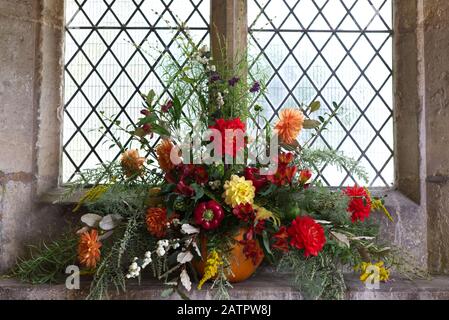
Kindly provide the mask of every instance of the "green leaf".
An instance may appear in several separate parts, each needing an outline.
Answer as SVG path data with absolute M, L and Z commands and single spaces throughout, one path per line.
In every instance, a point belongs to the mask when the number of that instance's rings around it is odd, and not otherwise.
M 320 116 L 318 118 L 320 122 L 324 124 L 325 122 L 325 121 L 324 117 Z
M 196 202 L 200 200 L 204 195 L 205 193 L 203 187 L 195 183 L 191 185 L 192 188 L 195 192 L 195 196 L 194 201 Z
M 304 126 L 303 124 L 304 129 L 315 129 L 319 127 L 320 127 L 321 123 L 320 121 L 314 120 L 309 120 L 309 119 L 304 121 Z
M 156 95 L 155 91 L 154 90 L 150 90 L 146 98 L 146 102 L 149 107 L 151 108 L 155 97 Z
M 281 147 L 289 151 L 295 151 L 299 149 L 300 149 L 300 145 L 298 141 L 296 140 L 289 144 L 282 142 L 281 143 Z
M 321 103 L 319 101 L 315 101 L 310 104 L 309 108 L 311 112 L 312 113 L 318 111 L 321 107 Z
M 263 244 L 267 253 L 270 255 L 272 255 L 272 253 L 270 247 L 269 239 L 268 238 L 268 234 L 266 230 L 264 230 L 262 234 L 263 242 Z
M 144 137 L 146 134 L 142 128 L 137 128 L 132 134 L 139 137 Z
M 200 93 L 198 91 L 198 98 L 200 103 L 203 110 L 207 110 L 208 106 L 208 103 L 204 96 Z
M 182 105 L 180 100 L 178 96 L 176 94 L 173 99 L 173 107 L 171 110 L 175 123 L 178 124 L 180 119 L 182 115 Z
M 170 132 L 165 128 L 160 125 L 152 123 L 152 131 L 157 134 L 161 136 L 169 136 L 170 134 Z
M 193 84 L 195 83 L 195 79 L 193 79 L 188 77 L 184 77 L 182 78 L 181 79 L 181 80 L 189 84 Z
M 220 199 L 218 198 L 212 193 L 207 190 L 203 190 L 206 196 L 213 200 L 218 201 L 216 202 L 220 202 Z
M 176 186 L 175 184 L 164 184 L 161 189 L 161 193 L 163 194 L 167 194 L 173 192 L 175 190 Z
M 273 192 L 277 189 L 277 186 L 274 184 L 270 184 L 269 188 L 259 194 L 263 197 L 267 196 Z

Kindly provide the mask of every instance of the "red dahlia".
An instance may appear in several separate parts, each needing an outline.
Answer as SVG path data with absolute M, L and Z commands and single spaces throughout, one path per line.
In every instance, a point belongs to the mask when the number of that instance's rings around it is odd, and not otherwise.
M 298 249 L 305 249 L 304 254 L 306 257 L 313 256 L 317 256 L 323 248 L 326 241 L 324 230 L 322 226 L 315 222 L 315 220 L 307 216 L 302 217 L 297 217 L 292 223 L 292 224 L 288 230 L 288 234 L 291 238 L 290 242 L 291 246 L 295 247 Z
M 371 208 L 371 200 L 365 188 L 356 186 L 354 187 L 349 187 L 343 191 L 350 199 L 348 207 L 348 211 L 351 215 L 352 222 L 363 221 L 370 216 Z
M 238 141 L 237 136 L 241 133 L 246 133 L 246 125 L 238 118 L 230 120 L 217 119 L 214 125 L 209 127 L 209 129 L 215 129 L 219 131 L 221 135 L 221 153 L 219 156 L 226 154 L 235 157 L 238 151 L 243 150 L 245 142 L 245 137 L 243 144 Z M 231 133 L 231 136 L 226 139 L 226 133 L 227 131 Z M 213 136 L 210 141 L 214 141 Z

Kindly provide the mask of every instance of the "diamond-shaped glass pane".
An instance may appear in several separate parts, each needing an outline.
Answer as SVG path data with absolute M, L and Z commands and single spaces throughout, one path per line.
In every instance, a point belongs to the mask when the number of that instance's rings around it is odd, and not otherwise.
M 365 168 L 369 177 L 369 185 L 373 187 L 392 186 L 394 178 L 392 108 L 392 0 L 248 0 L 249 35 L 249 53 L 251 60 L 255 60 L 250 69 L 251 77 L 257 78 L 261 69 L 267 73 L 268 93 L 256 102 L 265 107 L 266 117 L 275 123 L 280 108 L 302 103 L 306 104 L 316 100 L 322 103 L 321 115 L 331 112 L 333 101 L 343 107 L 327 129 L 313 141 L 313 148 L 330 148 L 339 150 L 359 161 Z M 363 182 L 350 175 L 347 170 L 339 171 L 336 167 L 326 164 L 317 169 L 321 181 L 330 186 L 340 186 Z M 301 138 L 304 142 L 310 137 L 310 133 L 304 133 Z
M 189 29 L 191 37 L 198 43 L 208 43 L 210 0 L 66 0 L 65 102 L 63 161 L 63 182 L 70 182 L 78 171 L 95 167 L 98 164 L 119 158 L 120 150 L 111 147 L 110 141 L 116 139 L 125 144 L 127 137 L 122 133 L 114 131 L 109 123 L 104 121 L 104 117 L 115 117 L 123 127 L 133 123 L 138 116 L 141 106 L 140 92 L 147 92 L 152 89 L 161 94 L 166 89 L 161 78 L 163 58 L 168 55 L 178 57 L 174 42 L 181 23 Z M 103 126 L 103 133 L 97 130 Z M 183 59 L 177 59 L 181 65 Z

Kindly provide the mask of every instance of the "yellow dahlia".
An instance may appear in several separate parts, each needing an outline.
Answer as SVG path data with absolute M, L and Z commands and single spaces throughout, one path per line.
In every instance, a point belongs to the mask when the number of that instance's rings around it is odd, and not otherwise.
M 225 203 L 233 208 L 239 205 L 244 204 L 248 204 L 246 203 L 252 204 L 255 196 L 255 188 L 251 180 L 247 180 L 243 177 L 238 177 L 237 175 L 233 175 L 230 180 L 225 182 L 224 187 L 225 192 L 223 194 L 223 198 L 225 199 Z
M 84 266 L 91 269 L 94 269 L 100 259 L 101 255 L 100 249 L 102 245 L 98 240 L 98 235 L 97 230 L 92 229 L 90 232 L 86 232 L 81 234 L 78 247 L 78 254 L 79 262 Z
M 127 177 L 130 177 L 137 174 L 140 174 L 142 170 L 145 159 L 144 157 L 140 157 L 137 149 L 132 149 L 134 150 L 128 150 L 123 153 L 121 159 L 121 165 Z
M 293 143 L 297 138 L 303 128 L 304 120 L 304 114 L 298 109 L 289 108 L 281 111 L 280 116 L 280 121 L 276 124 L 275 129 L 282 141 L 289 144 Z

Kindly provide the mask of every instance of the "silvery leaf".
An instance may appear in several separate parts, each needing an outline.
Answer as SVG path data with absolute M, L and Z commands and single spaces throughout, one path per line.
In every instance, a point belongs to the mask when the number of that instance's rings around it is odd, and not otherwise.
M 370 241 L 368 240 L 372 240 L 376 239 L 373 237 L 362 236 L 358 237 L 352 237 L 351 240 L 356 240 L 354 241 L 361 240 L 365 240 Z
M 99 240 L 101 241 L 106 239 L 110 237 L 113 233 L 113 231 L 109 231 L 103 234 L 104 235 L 99 236 Z
M 337 232 L 331 231 L 330 233 L 333 238 L 334 238 L 340 243 L 350 248 L 350 242 L 348 237 L 344 234 L 339 233 Z
M 98 227 L 99 224 L 103 217 L 99 216 L 101 215 L 93 214 L 89 214 L 86 214 L 81 217 L 81 222 L 85 224 L 90 227 L 94 228 Z
M 201 231 L 199 229 L 188 224 L 183 224 L 181 229 L 184 234 L 192 235 L 190 234 L 197 234 Z
M 119 215 L 107 215 L 100 221 L 99 226 L 102 230 L 107 231 L 113 230 L 113 229 L 117 227 L 122 219 L 123 218 Z
M 180 276 L 181 282 L 187 291 L 191 291 L 191 286 L 192 284 L 189 276 L 186 270 L 185 269 L 181 272 Z
M 322 220 L 315 220 L 315 222 L 319 224 L 326 225 L 332 224 L 333 223 L 328 221 Z
M 199 257 L 202 257 L 202 255 L 198 246 L 196 242 L 193 242 L 192 244 L 196 252 Z
M 80 235 L 84 233 L 89 231 L 89 227 L 85 226 L 84 227 L 80 229 L 75 233 L 78 235 Z
M 193 257 L 192 253 L 188 251 L 184 252 L 182 252 L 178 254 L 177 258 L 177 262 L 181 264 L 184 264 L 189 262 L 192 261 Z

